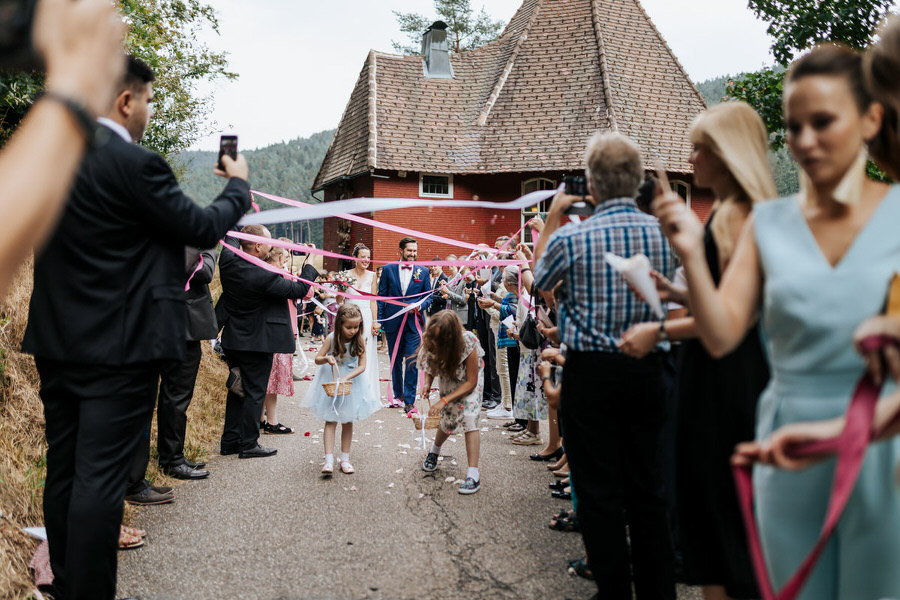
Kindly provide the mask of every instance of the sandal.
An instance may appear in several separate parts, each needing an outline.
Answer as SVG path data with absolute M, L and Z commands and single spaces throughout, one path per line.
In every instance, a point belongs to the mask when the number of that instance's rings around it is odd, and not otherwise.
M 130 536 L 143 538 L 147 536 L 147 531 L 122 525 L 120 527 L 120 535 Z
M 572 532 L 576 532 L 580 531 L 580 525 L 574 512 L 565 516 L 561 516 L 550 521 L 549 528 L 556 531 Z
M 118 540 L 118 550 L 124 550 L 137 548 L 144 545 L 144 540 L 141 536 L 125 534 L 120 530 L 120 534 Z
M 593 581 L 594 577 L 589 565 L 583 557 L 579 559 L 573 560 L 568 562 L 568 567 L 567 571 L 570 576 L 578 576 Z
M 322 474 L 328 476 L 332 475 L 334 470 L 334 466 L 333 463 L 327 463 L 327 462 L 323 464 L 321 471 Z
M 508 427 L 506 431 L 517 433 L 525 431 L 526 427 L 518 423 L 514 423 L 514 424 Z
M 567 465 L 567 459 L 565 453 L 563 453 L 559 460 L 555 463 L 547 465 L 546 466 L 548 470 L 553 471 L 559 470 Z
M 503 424 L 502 427 L 507 429 L 514 425 L 515 425 L 518 423 L 514 420 L 510 421 L 509 421 Z
M 353 474 L 355 471 L 353 465 L 348 461 L 340 461 L 340 468 L 343 474 Z
M 549 489 L 554 490 L 563 490 L 569 486 L 569 481 L 567 477 L 566 479 L 562 479 L 549 484 L 548 485 Z
M 285 426 L 280 423 L 274 425 L 266 424 L 264 429 L 264 433 L 269 434 L 291 434 L 295 433 L 294 429 Z
M 555 490 L 551 491 L 551 497 L 564 500 L 571 500 L 571 490 L 567 485 L 564 489 L 560 490 Z
M 560 478 L 564 478 L 569 476 L 569 471 L 568 467 L 564 467 L 560 469 L 552 472 L 553 475 Z

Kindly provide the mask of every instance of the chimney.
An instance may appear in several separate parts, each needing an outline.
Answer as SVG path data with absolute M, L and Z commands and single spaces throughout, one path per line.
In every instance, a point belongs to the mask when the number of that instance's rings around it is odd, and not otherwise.
M 447 39 L 447 24 L 441 21 L 436 21 L 426 30 L 423 36 L 422 47 L 424 76 L 428 78 L 452 78 L 453 74 L 449 56 L 449 45 Z

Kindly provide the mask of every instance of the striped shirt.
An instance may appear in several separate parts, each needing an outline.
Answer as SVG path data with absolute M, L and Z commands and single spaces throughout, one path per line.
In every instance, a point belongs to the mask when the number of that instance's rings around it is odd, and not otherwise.
M 628 328 L 637 323 L 655 320 L 650 307 L 629 290 L 623 278 L 606 263 L 604 253 L 609 252 L 626 258 L 642 252 L 649 258 L 652 268 L 671 279 L 676 265 L 676 259 L 655 218 L 640 211 L 632 198 L 617 198 L 602 202 L 591 217 L 579 223 L 564 225 L 551 236 L 545 252 L 534 267 L 537 288 L 550 291 L 558 281 L 563 280 L 558 310 L 561 341 L 570 349 L 577 351 L 601 351 L 618 353 L 616 342 Z

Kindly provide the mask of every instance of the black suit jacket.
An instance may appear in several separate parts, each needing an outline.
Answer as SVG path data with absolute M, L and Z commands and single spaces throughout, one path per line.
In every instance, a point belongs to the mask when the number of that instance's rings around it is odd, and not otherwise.
M 218 254 L 216 250 L 208 250 L 200 252 L 197 248 L 185 248 L 186 277 L 191 277 L 190 286 L 186 293 L 187 309 L 187 331 L 186 340 L 191 341 L 198 341 L 215 338 L 218 333 L 218 325 L 208 284 L 212 281 L 215 270 Z M 196 271 L 201 256 L 203 261 L 201 267 Z
M 217 313 L 221 310 L 227 318 L 221 340 L 223 349 L 274 353 L 293 353 L 296 348 L 287 300 L 302 298 L 308 293 L 309 285 L 294 281 L 250 263 L 226 248 L 222 252 L 219 262 L 220 276 L 223 292 L 217 307 Z M 306 264 L 300 276 L 309 281 L 314 281 L 318 275 L 316 268 Z M 233 246 L 238 247 L 238 241 L 228 237 L 225 241 Z
M 186 322 L 184 246 L 213 247 L 250 207 L 249 185 L 240 179 L 230 179 L 221 195 L 209 207 L 201 208 L 184 195 L 167 163 L 158 154 L 126 141 L 114 132 L 103 146 L 88 152 L 79 170 L 59 224 L 43 251 L 36 258 L 29 319 L 22 346 L 24 351 L 45 359 L 112 366 L 184 357 Z
M 432 287 L 435 291 L 432 295 L 432 302 L 427 312 L 428 315 L 432 315 L 448 308 L 447 302 L 439 292 L 440 287 L 449 281 L 446 275 L 442 273 L 435 281 Z

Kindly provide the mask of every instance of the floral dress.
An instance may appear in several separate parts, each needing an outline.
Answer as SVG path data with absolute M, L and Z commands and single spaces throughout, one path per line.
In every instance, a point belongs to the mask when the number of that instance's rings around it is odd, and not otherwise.
M 484 351 L 481 347 L 477 337 L 474 333 L 467 331 L 463 333 L 464 339 L 464 351 L 453 380 L 442 376 L 438 376 L 438 387 L 442 397 L 453 392 L 466 381 L 466 360 L 473 350 L 477 350 L 477 355 L 479 359 L 479 368 L 476 388 L 468 396 L 449 403 L 441 412 L 440 429 L 447 434 L 453 434 L 478 430 L 484 381 L 484 363 L 482 359 Z M 431 370 L 430 365 L 431 354 L 426 352 L 419 360 L 419 368 L 430 375 L 437 376 L 435 372 Z
M 514 396 L 515 402 L 513 409 L 514 418 L 535 421 L 543 420 L 548 418 L 548 405 L 543 389 L 542 380 L 537 368 L 541 361 L 541 349 L 531 350 L 520 343 L 520 358 L 517 382 Z M 517 309 L 516 324 L 520 326 L 525 322 L 532 300 L 528 293 L 523 290 Z

